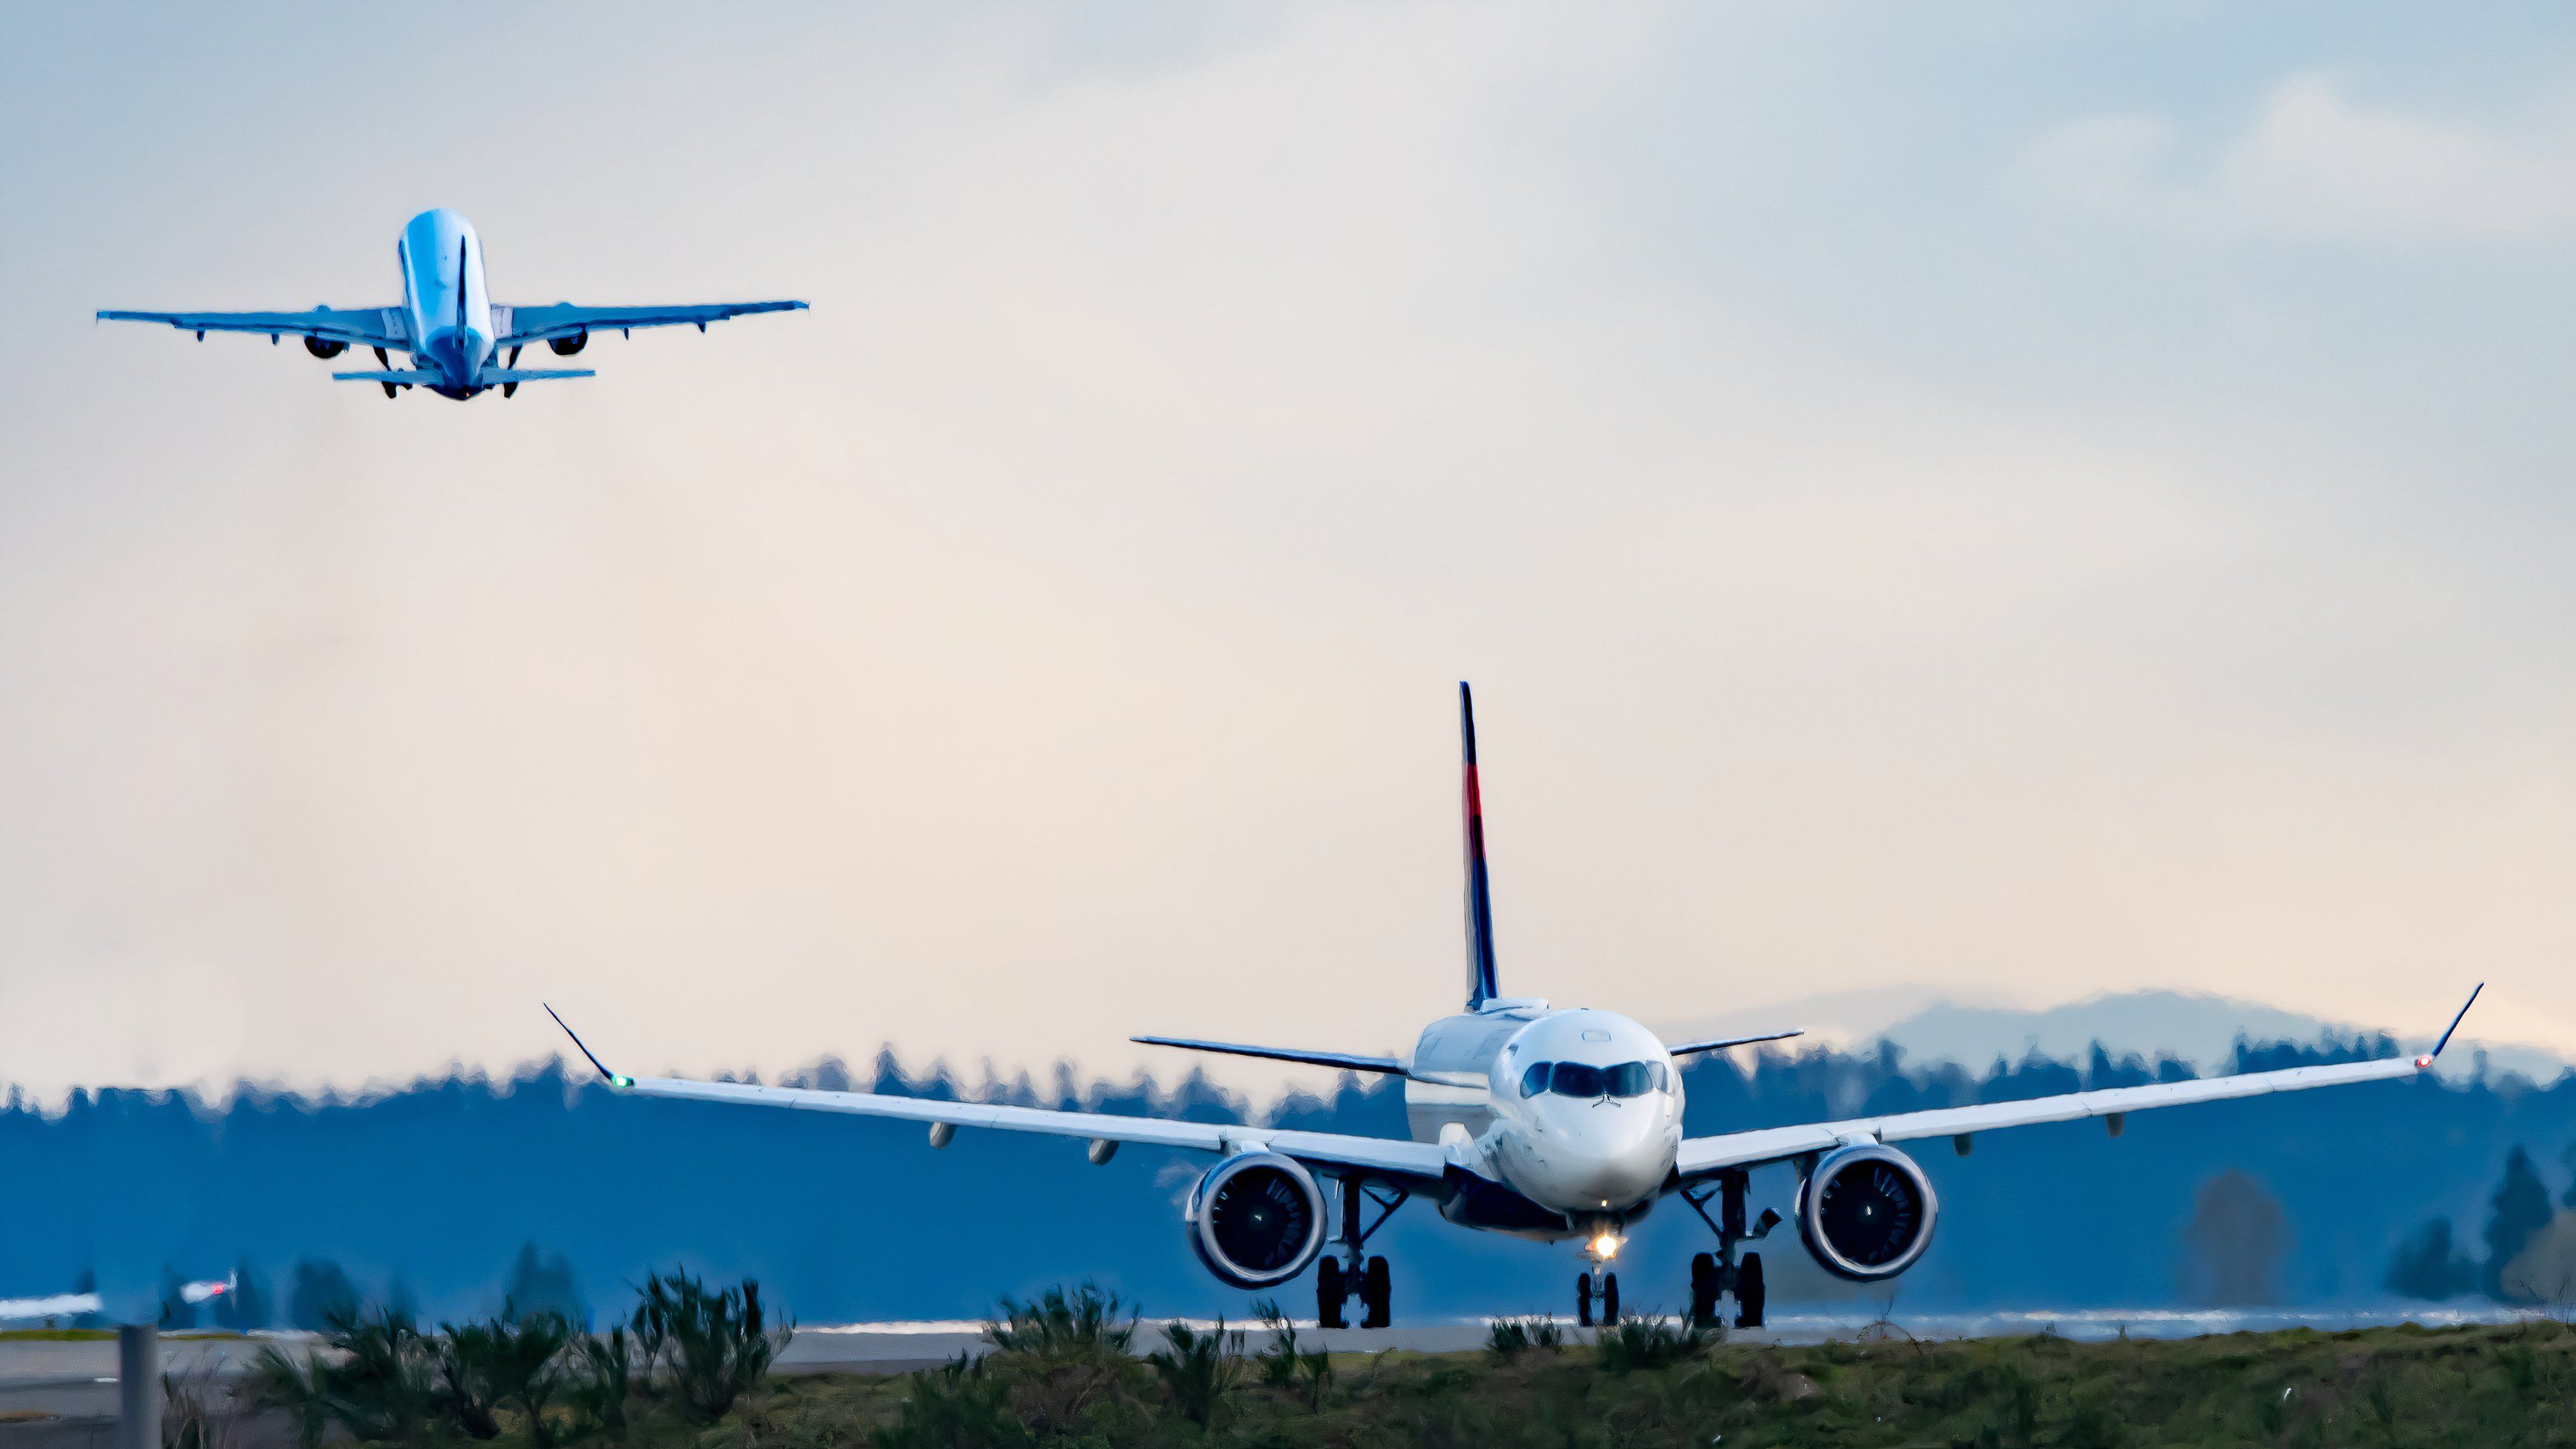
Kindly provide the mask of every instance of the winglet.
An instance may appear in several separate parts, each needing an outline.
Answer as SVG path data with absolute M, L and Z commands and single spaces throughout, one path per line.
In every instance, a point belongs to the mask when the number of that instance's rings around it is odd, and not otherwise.
M 2429 1069 L 2445 1048 L 2483 989 L 2483 981 L 2474 987 L 2470 996 L 2430 1051 L 2415 1060 L 2419 1070 Z
M 587 1047 L 578 1036 L 548 1004 L 541 1003 L 548 1014 L 601 1076 L 614 1088 L 622 1090 L 633 1085 L 633 1079 L 610 1071 Z

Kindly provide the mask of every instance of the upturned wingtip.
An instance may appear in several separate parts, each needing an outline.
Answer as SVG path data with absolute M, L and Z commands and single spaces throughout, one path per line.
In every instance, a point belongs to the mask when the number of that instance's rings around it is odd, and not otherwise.
M 2429 1068 L 2445 1049 L 2483 990 L 2484 982 L 2479 982 L 2473 988 L 2469 996 L 2429 1053 L 2418 1059 L 2419 1068 Z

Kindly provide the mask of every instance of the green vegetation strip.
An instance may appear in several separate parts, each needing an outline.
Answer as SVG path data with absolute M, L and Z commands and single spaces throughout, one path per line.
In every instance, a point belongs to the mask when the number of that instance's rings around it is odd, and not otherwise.
M 2053 1336 L 1921 1343 L 1884 1324 L 1864 1341 L 1788 1347 L 1728 1343 L 1721 1334 L 1649 1319 L 1591 1337 L 1542 1319 L 1496 1321 L 1481 1353 L 1329 1353 L 1305 1347 L 1274 1305 L 1261 1305 L 1265 1346 L 1249 1352 L 1243 1328 L 1169 1325 L 1149 1333 L 1117 1298 L 1087 1285 L 1001 1306 L 982 1355 L 913 1374 L 771 1378 L 767 1369 L 790 1330 L 763 1324 L 756 1285 L 716 1291 L 678 1274 L 651 1280 L 632 1320 L 604 1337 L 577 1332 L 551 1313 L 421 1333 L 385 1311 L 342 1317 L 324 1355 L 308 1362 L 266 1352 L 251 1393 L 294 1417 L 308 1446 L 363 1441 L 433 1447 L 470 1439 L 540 1449 L 576 1444 L 664 1449 L 1016 1449 L 1020 1446 L 1550 1446 L 1923 1446 L 1927 1449 L 2117 1449 L 2121 1446 L 2496 1446 L 2576 1444 L 2576 1328 L 2544 1317 L 2516 1324 L 2077 1343 Z M 185 1426 L 206 1408 L 174 1383 L 174 1418 Z

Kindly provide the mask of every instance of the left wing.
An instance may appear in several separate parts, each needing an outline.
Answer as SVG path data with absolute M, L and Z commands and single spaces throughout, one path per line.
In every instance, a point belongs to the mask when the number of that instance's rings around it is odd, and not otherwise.
M 407 329 L 398 308 L 335 309 L 323 307 L 303 312 L 167 312 L 103 310 L 95 314 L 99 320 L 126 320 L 162 323 L 203 337 L 210 331 L 239 332 L 280 336 L 298 336 L 380 348 L 408 348 Z
M 610 1072 L 548 1007 L 548 1011 L 614 1091 L 631 1095 L 840 1113 L 951 1126 L 1029 1132 L 1109 1143 L 1134 1143 L 1223 1154 L 1266 1149 L 1330 1171 L 1353 1170 L 1393 1180 L 1414 1191 L 1439 1192 L 1449 1155 L 1441 1145 L 1409 1141 L 996 1104 L 921 1099 L 869 1093 L 660 1078 L 638 1078 Z
M 2288 1069 L 2057 1095 L 2038 1098 L 1684 1139 L 1674 1169 L 1683 1181 L 1734 1168 L 1748 1167 L 1826 1151 L 1853 1141 L 1895 1142 L 1945 1136 L 1965 1137 L 1981 1131 L 2091 1117 L 2118 1118 L 2132 1111 L 2370 1081 L 2411 1077 L 2430 1069 L 2483 987 L 2481 982 L 2430 1052 L 2420 1056 Z
M 493 307 L 498 347 L 521 346 L 539 341 L 578 336 L 589 332 L 687 324 L 704 331 L 708 323 L 754 313 L 807 309 L 808 304 L 798 299 L 755 302 L 636 307 L 584 307 L 566 303 L 541 306 Z

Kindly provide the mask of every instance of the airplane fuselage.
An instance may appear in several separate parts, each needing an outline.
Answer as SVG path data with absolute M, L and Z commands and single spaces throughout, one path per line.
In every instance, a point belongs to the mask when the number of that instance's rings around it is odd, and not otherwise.
M 1495 1001 L 1481 1011 L 1438 1019 L 1424 1030 L 1409 1061 L 1405 1091 L 1409 1127 L 1417 1141 L 1465 1141 L 1520 1202 L 1490 1194 L 1460 1193 L 1443 1211 L 1460 1222 L 1543 1238 L 1566 1237 L 1635 1218 L 1657 1197 L 1672 1173 L 1682 1136 L 1683 1085 L 1660 1038 L 1628 1017 L 1592 1009 L 1549 1010 L 1542 1002 Z
M 397 253 L 403 288 L 403 307 L 416 363 L 436 369 L 444 383 L 430 390 L 461 400 L 480 390 L 474 380 L 493 354 L 497 336 L 479 239 L 468 221 L 452 209 L 436 208 L 414 217 L 398 238 Z

